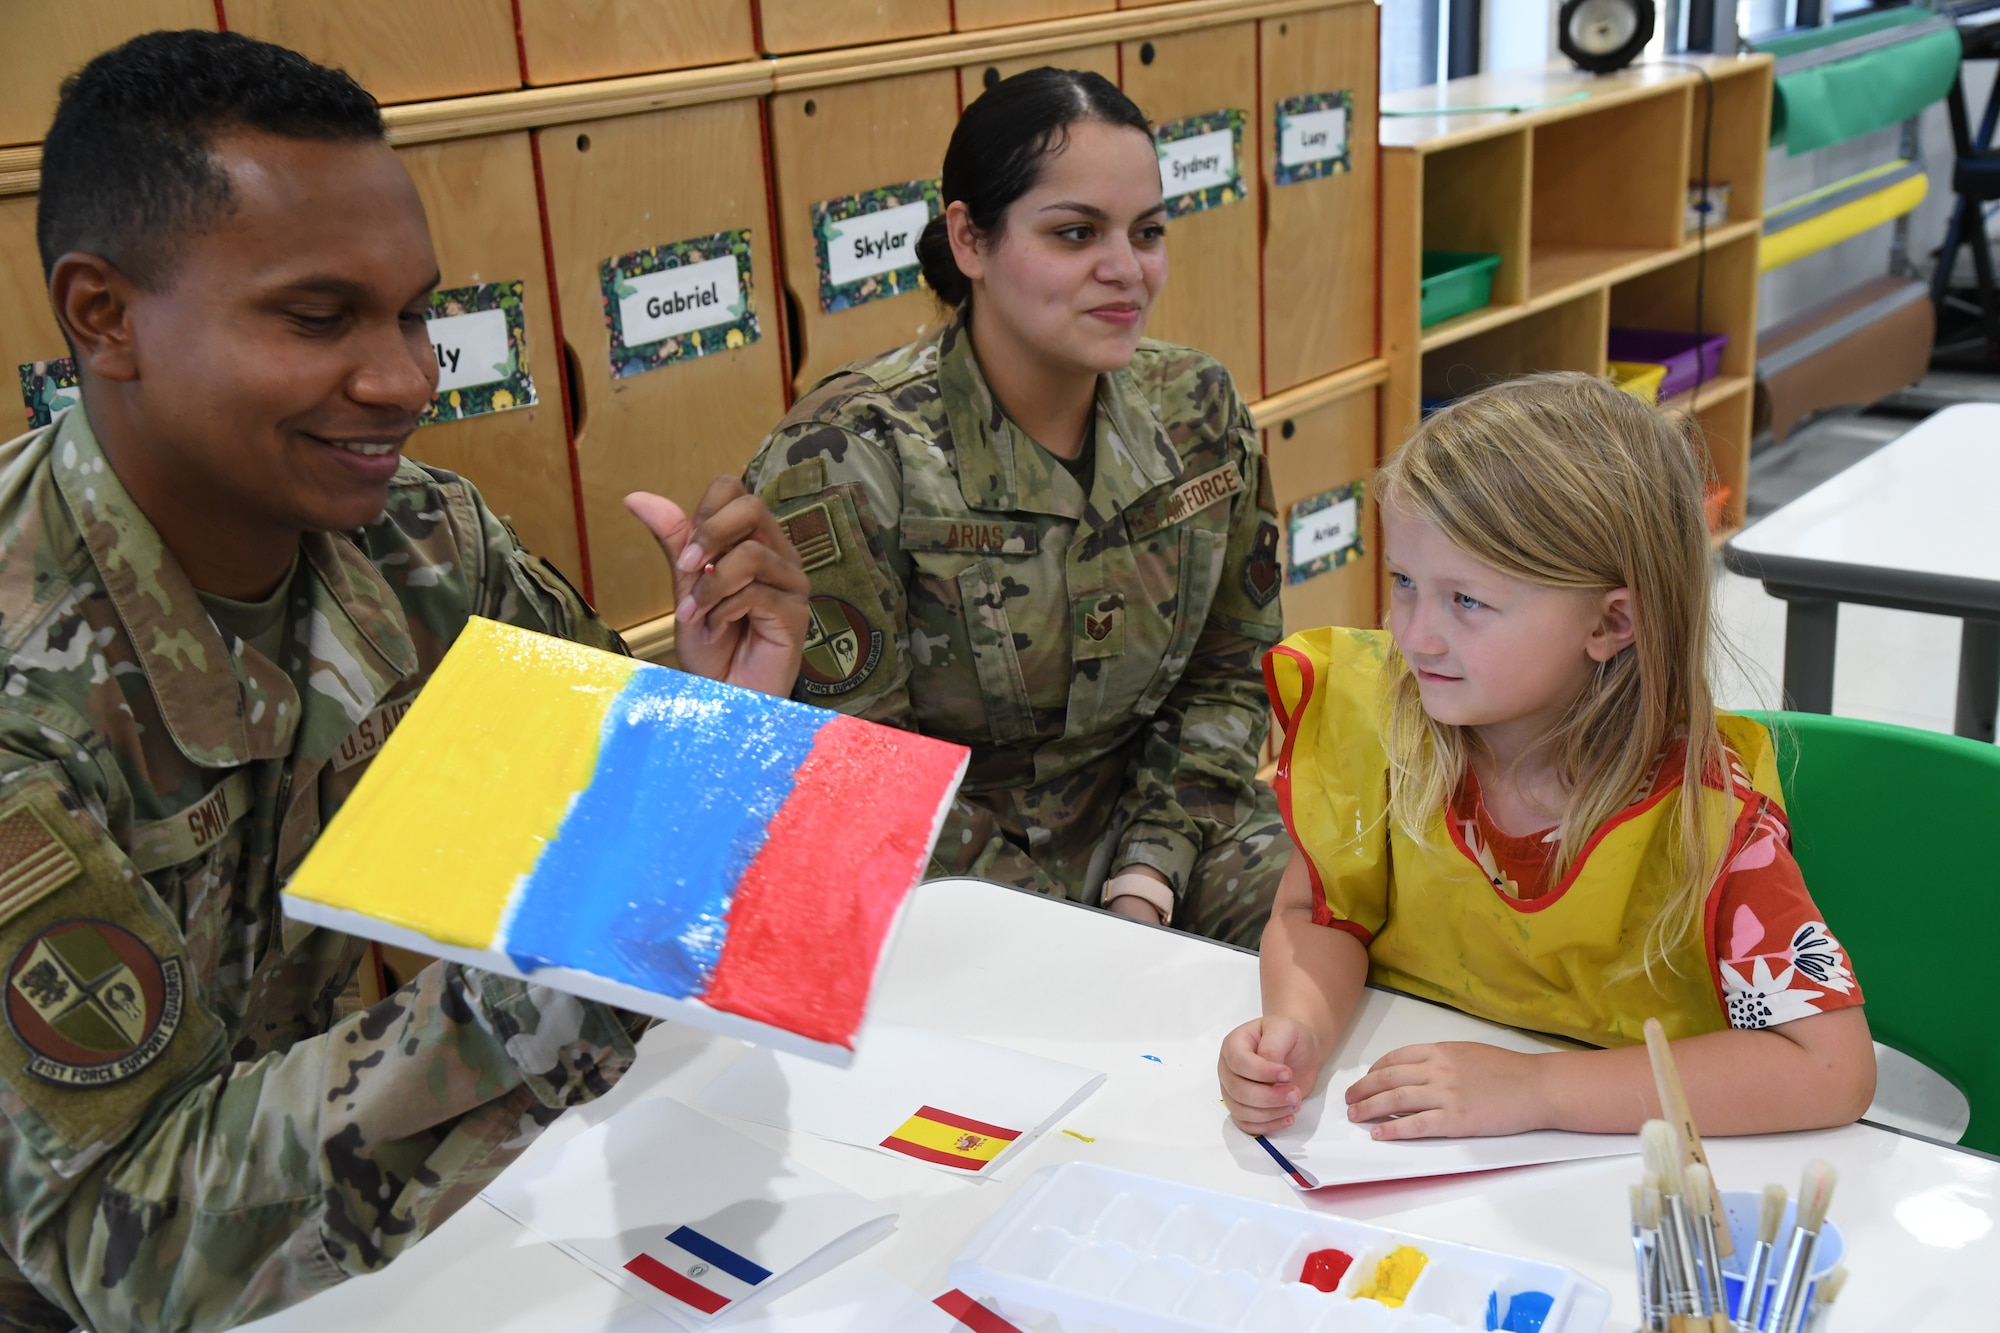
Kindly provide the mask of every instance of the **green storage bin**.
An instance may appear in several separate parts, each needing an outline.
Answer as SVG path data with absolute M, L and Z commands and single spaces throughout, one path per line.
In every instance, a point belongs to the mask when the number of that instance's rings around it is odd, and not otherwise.
M 1475 252 L 1425 251 L 1422 256 L 1420 321 L 1423 328 L 1484 307 L 1490 303 L 1493 274 L 1502 260 L 1499 255 Z

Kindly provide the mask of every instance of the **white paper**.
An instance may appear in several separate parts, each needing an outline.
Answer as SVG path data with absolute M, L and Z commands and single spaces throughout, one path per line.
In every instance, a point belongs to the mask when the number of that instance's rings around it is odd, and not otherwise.
M 1496 1137 L 1379 1141 L 1371 1138 L 1368 1125 L 1348 1121 L 1345 1091 L 1367 1072 L 1365 1065 L 1333 1071 L 1323 1078 L 1320 1092 L 1303 1104 L 1293 1127 L 1266 1137 L 1272 1145 L 1317 1186 L 1383 1181 L 1638 1153 L 1636 1136 L 1543 1131 Z M 1307 1188 L 1293 1180 L 1294 1189 Z
M 730 255 L 651 273 L 625 276 L 623 280 L 634 291 L 620 298 L 618 309 L 621 341 L 630 349 L 696 330 L 733 322 L 739 317 L 742 298 L 737 257 Z
M 845 1071 L 765 1048 L 748 1051 L 702 1093 L 703 1104 L 738 1118 L 868 1148 L 909 1161 L 923 1160 L 881 1145 L 924 1107 L 1017 1132 L 1018 1136 L 981 1169 L 923 1162 L 953 1176 L 975 1179 L 991 1177 L 1031 1141 L 1080 1104 L 1104 1081 L 1104 1074 L 977 1041 L 898 1024 L 872 1024 L 863 1028 L 852 1063 Z
M 510 373 L 511 354 L 505 310 L 494 309 L 427 319 L 427 329 L 439 366 L 438 394 L 500 381 Z
M 1168 199 L 1206 189 L 1232 185 L 1236 178 L 1234 131 L 1225 128 L 1157 144 L 1163 190 Z
M 528 1157 L 495 1179 L 482 1196 L 495 1207 L 648 1306 L 688 1329 L 703 1329 L 727 1323 L 854 1255 L 894 1228 L 894 1214 L 673 1100 L 653 1099 L 634 1104 L 553 1151 Z M 731 1257 L 725 1263 L 680 1262 L 675 1272 L 731 1300 L 717 1312 L 707 1314 L 628 1271 L 627 1264 L 644 1253 L 660 1264 L 684 1253 L 667 1244 L 667 1237 L 687 1227 Z M 748 1280 L 729 1273 L 745 1262 L 754 1275 Z
M 1336 106 L 1322 110 L 1283 116 L 1280 128 L 1279 165 L 1291 168 L 1341 156 L 1347 149 L 1347 114 L 1345 108 Z
M 916 265 L 915 247 L 918 237 L 930 219 L 930 203 L 921 200 L 912 203 L 837 220 L 824 223 L 829 283 L 838 286 Z

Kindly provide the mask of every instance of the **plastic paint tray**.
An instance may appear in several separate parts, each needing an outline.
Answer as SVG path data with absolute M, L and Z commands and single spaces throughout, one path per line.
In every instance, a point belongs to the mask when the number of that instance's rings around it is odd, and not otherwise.
M 1506 1319 L 1516 1297 L 1549 1296 L 1541 1333 L 1601 1333 L 1612 1307 L 1609 1292 L 1564 1267 L 1409 1235 L 1368 1224 L 1086 1163 L 1068 1163 L 1032 1175 L 948 1268 L 949 1283 L 973 1296 L 993 1299 L 1003 1316 L 1028 1333 L 1108 1333 L 1117 1330 L 1175 1333 L 1471 1333 L 1512 1328 L 1531 1333 L 1536 1325 Z M 1391 1251 L 1407 1244 L 1428 1258 L 1400 1308 L 1353 1295 Z M 1335 1290 L 1327 1294 L 1299 1281 L 1308 1254 L 1334 1248 L 1354 1257 Z
M 1694 335 L 1687 331 L 1612 328 L 1608 338 L 1608 358 L 1613 361 L 1650 363 L 1665 366 L 1666 374 L 1658 389 L 1658 399 L 1664 401 L 1693 388 L 1697 380 L 1697 352 Z M 1729 340 L 1727 334 L 1717 333 L 1703 337 L 1700 348 L 1700 380 L 1713 380 L 1718 373 L 1722 352 Z
M 1608 362 L 1608 373 L 1613 382 L 1620 390 L 1650 405 L 1657 405 L 1660 385 L 1668 369 L 1663 365 L 1641 362 L 1613 361 Z
M 1422 253 L 1420 325 L 1426 327 L 1484 307 L 1490 303 L 1493 275 L 1501 260 L 1500 255 L 1474 252 L 1428 251 Z

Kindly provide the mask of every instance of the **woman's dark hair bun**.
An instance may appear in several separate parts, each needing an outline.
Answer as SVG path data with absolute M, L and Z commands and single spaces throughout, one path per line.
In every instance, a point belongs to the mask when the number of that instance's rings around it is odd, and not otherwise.
M 1151 136 L 1152 127 L 1138 107 L 1102 74 L 1043 66 L 996 82 L 966 108 L 952 135 L 942 167 L 942 203 L 964 202 L 975 231 L 989 239 L 999 238 L 1007 209 L 1036 185 L 1047 160 L 1067 146 L 1069 126 L 1085 120 L 1129 127 Z M 925 280 L 947 306 L 962 307 L 971 298 L 971 285 L 953 259 L 944 215 L 929 221 L 915 247 Z
M 950 244 L 946 217 L 941 214 L 930 219 L 916 240 L 915 251 L 925 281 L 944 304 L 953 307 L 961 306 L 969 299 L 971 292 L 970 282 L 955 264 Z

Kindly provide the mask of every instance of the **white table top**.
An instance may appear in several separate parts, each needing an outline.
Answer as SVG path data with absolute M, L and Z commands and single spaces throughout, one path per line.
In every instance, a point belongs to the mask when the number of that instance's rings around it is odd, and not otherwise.
M 1222 1034 L 1259 1011 L 1255 956 L 1180 934 L 975 881 L 940 881 L 918 889 L 884 970 L 872 1015 L 925 1025 L 1106 1071 L 1106 1085 L 1061 1123 L 1095 1143 L 1050 1131 L 993 1181 L 967 1182 L 891 1156 L 753 1124 L 728 1123 L 900 1213 L 899 1229 L 858 1259 L 781 1300 L 779 1309 L 794 1312 L 884 1275 L 928 1299 L 944 1289 L 947 1263 L 1018 1184 L 1042 1166 L 1083 1159 L 1570 1265 L 1614 1293 L 1614 1329 L 1632 1329 L 1637 1319 L 1626 1195 L 1639 1170 L 1631 1157 L 1294 1194 L 1254 1142 L 1229 1126 L 1216 1090 L 1214 1063 Z M 1852 1275 L 1831 1323 L 1836 1333 L 1994 1327 L 1993 1273 L 2000 1270 L 2000 1162 L 1865 1126 L 1813 1133 L 1709 1142 L 1710 1156 L 1723 1187 L 1755 1189 L 1774 1179 L 1793 1189 L 1806 1159 L 1824 1156 L 1841 1172 L 1831 1216 L 1846 1231 Z M 482 1202 L 473 1203 L 382 1273 L 357 1279 L 253 1327 L 260 1333 L 369 1329 L 670 1333 L 668 1323 Z M 640 1061 L 609 1097 L 567 1113 L 530 1152 L 541 1152 L 640 1098 L 672 1096 L 698 1106 L 698 1093 L 745 1047 L 735 1040 L 664 1024 L 645 1038 Z M 1479 1039 L 1531 1051 L 1542 1042 L 1420 1001 L 1371 990 L 1330 1068 L 1347 1066 L 1416 1040 Z M 824 1316 L 756 1321 L 755 1327 L 882 1333 L 826 1309 Z
M 1867 568 L 1920 581 L 1968 581 L 1993 584 L 2000 594 L 2000 539 L 1995 539 L 1992 518 L 2000 492 L 2000 404 L 1960 404 L 1934 414 L 1882 448 L 1736 535 L 1729 543 L 1732 567 L 1763 562 L 1765 577 L 1789 579 L 1802 564 L 1828 564 Z

